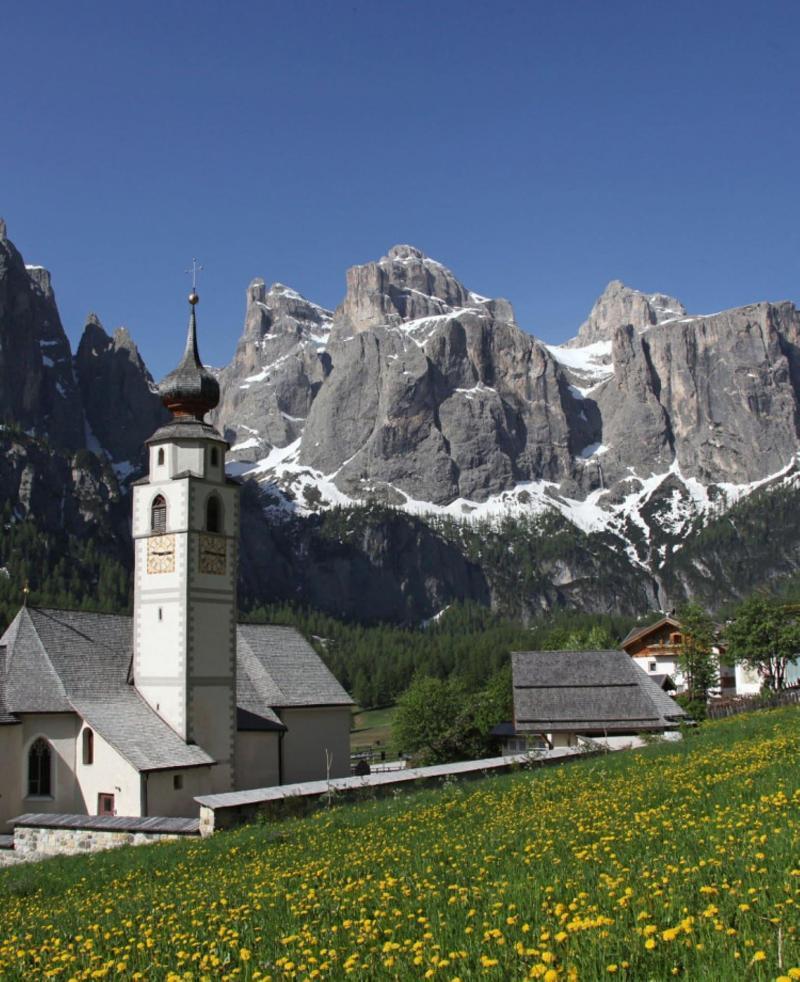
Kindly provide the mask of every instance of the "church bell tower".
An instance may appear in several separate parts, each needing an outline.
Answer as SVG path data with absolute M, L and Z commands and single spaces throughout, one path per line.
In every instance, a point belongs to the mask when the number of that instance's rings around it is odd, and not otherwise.
M 173 418 L 148 439 L 149 474 L 133 488 L 133 533 L 135 553 L 133 639 L 133 680 L 138 690 L 157 713 L 187 742 L 197 744 L 215 760 L 209 791 L 224 791 L 234 788 L 234 744 L 236 729 L 236 649 L 239 486 L 225 477 L 225 455 L 229 445 L 203 417 L 219 403 L 219 383 L 200 363 L 196 333 L 196 306 L 199 299 L 194 289 L 189 297 L 190 313 L 185 352 L 179 365 L 159 386 L 160 397 Z

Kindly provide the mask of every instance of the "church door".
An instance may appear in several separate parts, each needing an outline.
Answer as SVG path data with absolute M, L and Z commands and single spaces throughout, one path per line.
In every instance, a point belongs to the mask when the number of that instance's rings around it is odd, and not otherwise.
M 112 816 L 115 814 L 114 801 L 114 794 L 100 793 L 98 796 L 98 815 L 105 815 Z

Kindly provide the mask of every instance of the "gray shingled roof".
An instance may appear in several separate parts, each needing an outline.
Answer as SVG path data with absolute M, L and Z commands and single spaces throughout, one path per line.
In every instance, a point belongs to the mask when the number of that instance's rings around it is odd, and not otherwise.
M 662 730 L 675 724 L 685 713 L 624 651 L 534 651 L 512 653 L 515 721 L 519 732 L 615 732 L 637 730 Z
M 4 645 L 0 645 L 0 725 L 6 725 L 15 724 L 21 722 L 9 711 L 6 696 L 6 660 L 7 650 Z
M 259 715 L 264 715 L 263 709 L 329 705 L 353 705 L 352 700 L 311 646 L 295 628 L 273 625 L 239 624 L 237 632 L 237 669 L 238 673 L 237 700 L 242 707 Z
M 198 746 L 187 744 L 146 702 L 128 680 L 132 649 L 132 619 L 127 616 L 23 607 L 0 641 L 7 646 L 5 684 L 0 671 L 0 721 L 15 722 L 11 712 L 76 712 L 139 771 L 212 764 L 212 758 Z M 301 634 L 295 628 L 272 625 L 239 625 L 237 635 L 237 705 L 242 729 L 264 728 L 285 729 L 275 709 L 322 705 L 352 705 L 352 700 Z
M 22 608 L 2 640 L 7 644 L 7 707 L 14 712 L 74 711 L 139 771 L 144 771 L 213 764 L 213 759 L 198 746 L 187 744 L 145 701 L 126 680 L 131 656 L 132 624 L 130 617 L 85 612 L 32 608 Z

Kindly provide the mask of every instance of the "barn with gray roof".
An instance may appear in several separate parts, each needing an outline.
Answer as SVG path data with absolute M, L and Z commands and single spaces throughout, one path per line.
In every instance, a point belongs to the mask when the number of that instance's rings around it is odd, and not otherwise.
M 643 733 L 663 733 L 675 730 L 686 715 L 680 706 L 622 650 L 597 651 L 529 651 L 512 653 L 514 733 L 517 738 L 541 738 L 551 746 L 574 746 L 581 736 L 609 739 L 634 736 Z

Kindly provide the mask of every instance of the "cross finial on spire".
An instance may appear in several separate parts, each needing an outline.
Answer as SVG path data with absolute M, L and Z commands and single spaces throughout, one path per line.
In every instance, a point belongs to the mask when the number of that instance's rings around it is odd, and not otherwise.
M 30 591 L 29 584 L 27 578 L 24 583 L 22 593 L 23 591 L 23 606 L 27 607 L 28 600 L 28 596 Z
M 197 278 L 198 272 L 202 270 L 203 266 L 193 257 L 191 268 L 186 270 L 185 272 L 192 275 L 192 291 L 189 297 L 190 304 L 195 305 L 199 299 L 196 288 Z

